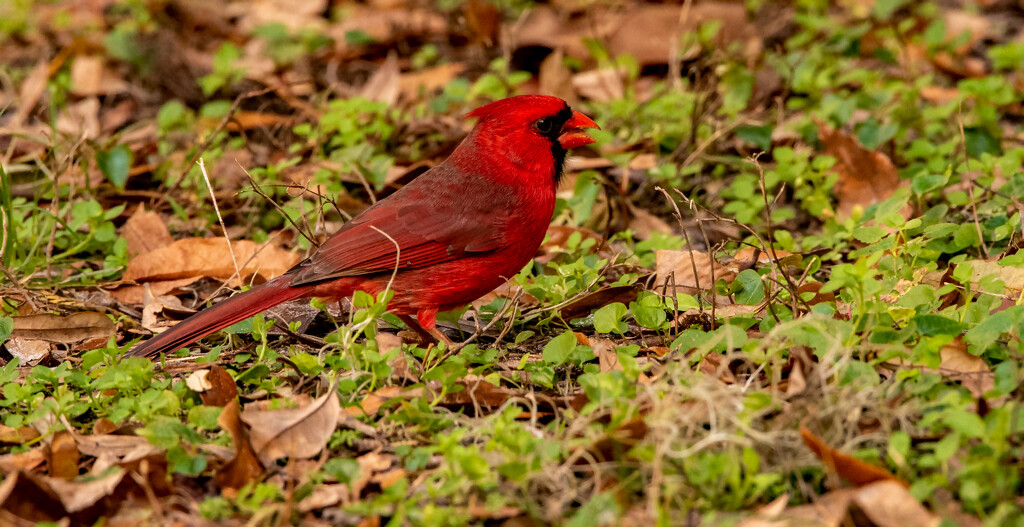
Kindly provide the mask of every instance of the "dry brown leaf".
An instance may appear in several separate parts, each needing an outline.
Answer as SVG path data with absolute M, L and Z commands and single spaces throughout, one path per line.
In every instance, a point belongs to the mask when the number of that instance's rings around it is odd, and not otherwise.
M 925 509 L 909 492 L 904 486 L 894 481 L 879 481 L 854 489 L 842 489 L 822 495 L 814 503 L 786 509 L 771 524 L 743 523 L 743 527 L 753 527 L 761 525 L 772 525 L 778 527 L 812 526 L 833 527 L 860 524 L 851 517 L 852 508 L 856 508 L 860 514 L 866 515 L 870 524 L 880 527 L 937 527 L 941 522 L 941 518 Z
M 72 480 L 79 475 L 78 462 L 79 464 L 79 452 L 76 441 L 72 435 L 66 431 L 61 431 L 54 434 L 51 440 L 48 455 L 48 469 L 50 477 L 60 478 L 66 480 Z
M 115 502 L 122 501 L 114 496 L 123 499 L 128 489 L 120 488 L 124 482 L 126 487 L 138 488 L 130 478 L 125 478 L 127 471 L 122 468 L 116 468 L 101 476 L 84 482 L 70 481 L 59 478 L 41 478 L 59 498 L 68 512 L 73 513 L 85 510 L 108 498 L 114 498 Z
M 839 175 L 834 190 L 839 202 L 837 213 L 840 218 L 849 217 L 856 207 L 865 207 L 888 199 L 900 186 L 897 170 L 889 158 L 883 153 L 866 149 L 855 138 L 837 130 L 833 130 L 819 121 L 818 126 L 819 136 L 825 145 L 826 153 L 837 160 L 835 169 Z
M 121 230 L 121 235 L 127 241 L 127 252 L 131 256 L 147 253 L 153 250 L 170 245 L 173 241 L 169 231 L 158 213 L 150 211 L 146 211 L 144 206 L 140 204 L 136 210 L 125 223 Z
M 278 458 L 283 457 L 302 459 L 310 458 L 321 452 L 336 427 L 341 409 L 333 386 L 328 392 L 303 407 L 290 409 L 262 410 L 257 403 L 248 404 L 241 414 L 241 420 L 249 426 L 253 448 L 264 465 L 268 466 Z
M 622 366 L 619 362 L 617 353 L 615 351 L 615 343 L 609 339 L 591 338 L 589 344 L 598 359 L 601 374 L 616 370 L 622 370 Z
M 257 457 L 247 432 L 243 426 L 240 418 L 239 405 L 237 399 L 232 399 L 225 406 L 218 419 L 218 424 L 230 435 L 235 448 L 235 454 L 233 458 L 217 469 L 214 480 L 220 489 L 240 489 L 246 484 L 259 478 L 263 472 L 263 467 Z
M 8 351 L 12 356 L 17 357 L 21 366 L 33 366 L 38 364 L 51 355 L 51 345 L 48 341 L 27 339 L 20 337 L 13 336 L 8 339 L 4 345 Z
M 828 469 L 856 486 L 860 486 L 879 481 L 890 480 L 906 487 L 907 484 L 885 469 L 862 461 L 852 456 L 842 453 L 831 447 L 804 427 L 800 427 L 800 433 L 803 441 L 825 465 Z
M 945 25 L 947 42 L 955 40 L 965 33 L 969 37 L 955 49 L 956 53 L 962 55 L 966 53 L 976 44 L 989 36 L 990 28 L 990 20 L 985 16 L 956 9 L 946 9 L 943 14 Z
M 186 378 L 186 385 L 194 392 L 199 393 L 204 405 L 209 406 L 224 407 L 238 396 L 237 385 L 227 370 L 219 365 L 215 365 L 209 370 L 201 370 L 194 372 Z
M 494 408 L 502 405 L 511 397 L 518 396 L 519 392 L 500 386 L 495 385 L 478 376 L 468 375 L 459 381 L 466 388 L 457 392 L 446 394 L 442 399 L 440 404 L 453 406 L 470 405 Z
M 47 455 L 45 445 L 40 445 L 32 449 L 21 453 L 0 455 L 0 474 L 8 475 L 21 470 L 30 471 L 43 464 L 46 460 Z
M 471 42 L 486 46 L 493 46 L 497 40 L 502 18 L 502 12 L 489 0 L 467 0 L 462 3 L 467 29 L 471 32 Z
M 567 321 L 586 316 L 595 310 L 615 302 L 626 304 L 635 301 L 643 287 L 644 280 L 640 279 L 633 285 L 609 287 L 603 288 L 588 294 L 577 300 L 563 307 L 559 312 L 560 316 Z
M 184 307 L 178 298 L 171 296 L 161 296 L 153 295 L 148 287 L 148 283 L 144 284 L 143 312 L 141 322 L 142 327 L 151 331 L 158 333 L 166 329 L 167 326 L 158 322 L 158 315 L 166 309 L 179 312 L 186 312 L 191 311 Z
M 630 55 L 642 65 L 665 64 L 697 53 L 699 49 L 679 50 L 678 42 L 681 34 L 694 31 L 705 23 L 721 22 L 714 44 L 724 47 L 737 42 L 742 46 L 747 57 L 755 57 L 761 48 L 760 31 L 785 23 L 784 18 L 756 25 L 748 21 L 745 7 L 741 3 L 714 1 L 703 1 L 683 6 L 664 4 L 639 4 L 626 9 L 591 9 L 585 16 L 571 18 L 547 6 L 538 6 L 526 13 L 521 21 L 514 26 L 510 36 L 516 47 L 539 46 L 555 49 L 564 49 L 567 55 L 582 59 L 590 58 L 582 39 L 592 38 L 603 42 L 612 56 Z
M 240 17 L 238 28 L 246 34 L 256 28 L 267 24 L 278 23 L 293 31 L 306 28 L 321 29 L 326 25 L 326 20 L 323 16 L 328 4 L 327 0 L 311 0 L 300 2 L 296 2 L 288 0 L 255 0 L 250 2 L 230 3 L 228 11 L 231 15 Z
M 418 38 L 426 38 L 430 35 L 443 34 L 447 31 L 447 22 L 440 13 L 423 9 L 411 9 L 404 5 L 402 9 L 384 10 L 353 5 L 347 16 L 339 23 L 332 24 L 325 33 L 334 39 L 337 51 L 343 54 L 352 48 L 360 48 L 361 46 L 347 43 L 346 34 L 353 31 L 360 31 L 380 46 L 396 41 L 406 35 L 412 35 Z
M 111 296 L 122 303 L 129 304 L 140 304 L 144 303 L 147 290 L 155 297 L 160 298 L 170 294 L 179 292 L 185 287 L 197 281 L 203 277 L 199 276 L 193 276 L 185 278 L 173 280 L 168 280 L 150 281 L 143 284 L 126 286 L 110 291 Z
M 671 234 L 675 231 L 668 222 L 641 208 L 631 206 L 631 219 L 629 223 L 628 228 L 633 231 L 636 238 L 640 240 L 647 240 L 651 239 L 654 233 Z
M 20 85 L 17 109 L 12 120 L 6 125 L 15 130 L 24 124 L 43 94 L 52 71 L 56 71 L 45 58 L 40 60 Z
M 660 250 L 655 252 L 656 260 L 656 281 L 655 288 L 659 290 L 667 285 L 671 294 L 671 288 L 675 285 L 675 291 L 694 295 L 697 291 L 710 289 L 715 281 L 723 279 L 727 282 L 731 282 L 735 277 L 735 273 L 706 253 L 686 250 Z
M 304 499 L 297 504 L 297 509 L 301 512 L 305 513 L 333 506 L 340 503 L 345 504 L 350 503 L 350 491 L 348 485 L 338 483 L 336 484 L 325 484 L 315 485 L 312 490 Z
M 244 131 L 277 126 L 288 125 L 294 121 L 294 116 L 260 112 L 240 111 L 233 114 L 226 125 L 227 130 L 233 132 Z M 221 122 L 221 118 L 208 120 L 201 120 L 200 124 L 205 127 L 214 128 Z
M 186 238 L 175 242 L 169 246 L 157 249 L 133 258 L 129 263 L 124 275 L 124 280 L 137 281 L 173 280 L 198 277 L 205 277 L 223 280 L 230 278 L 235 272 L 231 254 L 226 240 L 222 238 Z M 275 246 L 244 240 L 231 242 L 235 259 L 242 268 L 240 281 L 238 277 L 232 279 L 232 284 L 239 285 L 255 274 L 266 280 L 282 274 L 300 261 L 300 256 Z
M 14 323 L 13 336 L 64 344 L 70 344 L 97 337 L 109 337 L 114 330 L 114 324 L 106 314 L 98 312 L 80 312 L 63 317 L 58 315 L 46 314 L 13 317 Z
M 100 136 L 101 128 L 99 117 L 100 103 L 98 97 L 92 96 L 79 102 L 67 105 L 57 116 L 56 125 L 58 132 L 76 138 L 95 139 Z
M 944 104 L 957 99 L 962 95 L 957 88 L 947 88 L 935 86 L 926 86 L 921 88 L 920 94 L 923 99 L 939 104 Z
M 105 66 L 103 57 L 96 55 L 82 55 L 74 58 L 70 68 L 70 87 L 73 94 L 80 97 L 118 94 L 128 90 L 128 84 L 122 79 L 118 77 Z
M 612 68 L 607 68 L 579 73 L 571 77 L 571 86 L 583 97 L 598 102 L 606 102 L 620 99 L 624 96 L 625 88 L 623 80 L 625 72 Z
M 67 515 L 67 511 L 57 495 L 42 479 L 24 471 L 18 470 L 0 482 L 0 520 L 4 520 L 10 515 L 29 524 L 46 521 L 56 521 Z
M 556 49 L 541 62 L 538 74 L 538 81 L 541 93 L 547 94 L 561 98 L 571 105 L 576 103 L 576 93 L 573 86 L 573 75 L 564 63 L 564 52 L 560 49 Z
M 472 302 L 473 308 L 478 309 L 484 306 L 488 305 L 496 299 L 505 299 L 509 300 L 517 298 L 521 308 L 529 308 L 539 306 L 539 300 L 532 295 L 523 291 L 522 287 L 514 283 L 514 280 L 509 280 L 483 296 Z
M 26 426 L 15 428 L 0 424 L 0 444 L 22 444 L 40 437 L 39 431 L 32 427 Z
M 397 54 L 393 50 L 386 59 L 370 77 L 360 92 L 360 96 L 368 100 L 380 102 L 393 106 L 398 100 L 400 92 L 400 81 L 401 77 Z
M 997 279 L 1004 283 L 1005 287 L 1003 292 L 991 291 L 1014 297 L 1019 296 L 1024 288 L 1024 267 L 1012 265 L 1004 266 L 999 265 L 998 260 L 969 260 L 961 263 L 960 265 L 968 264 L 972 265 L 973 271 L 971 281 L 972 288 L 977 288 L 981 280 L 987 276 L 991 275 L 995 275 Z
M 983 397 L 986 393 L 994 388 L 994 373 L 982 358 L 968 353 L 967 346 L 961 339 L 957 339 L 943 347 L 940 351 L 941 361 L 938 371 L 941 375 L 958 382 L 970 391 L 973 396 L 977 398 Z

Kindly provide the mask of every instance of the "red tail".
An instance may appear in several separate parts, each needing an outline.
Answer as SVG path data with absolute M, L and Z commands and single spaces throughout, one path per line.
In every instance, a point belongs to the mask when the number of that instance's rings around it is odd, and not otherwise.
M 290 287 L 292 276 L 284 275 L 243 293 L 234 296 L 196 314 L 145 342 L 137 345 L 125 355 L 154 358 L 160 354 L 178 350 L 209 334 L 255 315 L 269 308 L 287 301 L 303 297 L 308 289 L 304 287 Z

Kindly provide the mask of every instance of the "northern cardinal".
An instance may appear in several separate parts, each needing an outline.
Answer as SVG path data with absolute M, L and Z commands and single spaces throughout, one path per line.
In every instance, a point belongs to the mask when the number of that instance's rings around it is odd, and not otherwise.
M 598 127 L 595 122 L 554 96 L 526 95 L 504 99 L 479 108 L 466 115 L 479 120 L 451 156 L 388 197 L 379 201 L 345 224 L 313 254 L 282 275 L 202 311 L 130 350 L 127 355 L 150 357 L 180 349 L 209 334 L 289 300 L 307 297 L 341 299 L 360 289 L 375 296 L 390 285 L 395 294 L 387 307 L 424 338 L 440 333 L 434 328 L 437 312 L 459 308 L 490 291 L 520 271 L 540 247 L 553 213 L 555 197 L 567 150 L 597 141 L 583 130 Z

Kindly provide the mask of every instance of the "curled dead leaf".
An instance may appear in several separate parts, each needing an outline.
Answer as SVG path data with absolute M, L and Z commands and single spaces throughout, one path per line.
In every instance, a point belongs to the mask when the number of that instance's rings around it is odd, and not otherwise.
M 14 323 L 13 336 L 56 343 L 70 344 L 97 337 L 109 337 L 114 330 L 114 324 L 106 314 L 98 312 L 80 312 L 65 316 L 44 314 L 13 317 Z
M 260 460 L 266 467 L 278 458 L 284 457 L 303 459 L 312 457 L 321 452 L 336 427 L 341 408 L 333 387 L 324 395 L 299 408 L 264 410 L 259 403 L 252 403 L 246 406 L 240 417 L 250 428 L 251 443 Z
M 856 486 L 861 486 L 880 481 L 892 481 L 904 487 L 908 487 L 907 484 L 885 469 L 868 463 L 832 448 L 805 427 L 800 427 L 800 433 L 804 443 L 825 465 L 828 469 Z
M 240 285 L 253 275 L 257 275 L 266 281 L 283 273 L 299 262 L 300 256 L 275 246 L 244 240 L 231 242 L 231 250 L 224 238 L 187 238 L 138 256 L 129 261 L 123 280 L 134 281 L 175 280 L 188 278 L 203 277 L 226 280 L 236 273 L 231 252 L 241 268 L 240 277 L 235 277 L 231 284 Z
M 659 290 L 664 287 L 668 288 L 671 295 L 673 286 L 676 293 L 696 294 L 696 292 L 710 289 L 715 281 L 723 279 L 727 282 L 731 282 L 735 277 L 735 273 L 706 253 L 686 250 L 660 250 L 655 252 L 656 260 L 656 277 L 655 288 Z
M 901 185 L 896 168 L 886 154 L 864 148 L 857 139 L 839 130 L 834 130 L 819 121 L 818 126 L 819 136 L 825 146 L 826 153 L 837 160 L 835 169 L 839 176 L 834 189 L 839 202 L 837 213 L 839 217 L 845 218 L 851 215 L 855 207 L 865 207 L 885 200 L 892 196 Z M 905 216 L 909 217 L 909 210 L 905 210 Z

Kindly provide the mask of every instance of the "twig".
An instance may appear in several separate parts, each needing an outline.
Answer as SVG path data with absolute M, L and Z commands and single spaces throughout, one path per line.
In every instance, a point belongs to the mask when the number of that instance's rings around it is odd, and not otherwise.
M 212 202 L 226 241 L 236 273 L 240 275 L 240 270 L 233 248 L 231 240 L 228 234 L 222 217 L 220 212 L 215 193 L 207 173 L 203 159 L 199 157 L 198 164 L 207 186 Z
M 979 221 L 976 201 L 973 190 L 973 185 L 968 185 L 968 191 L 971 206 L 974 216 L 974 222 L 983 253 L 981 256 L 983 259 L 988 257 L 988 248 L 984 241 L 984 235 Z M 962 118 L 962 108 L 963 102 L 961 99 L 958 109 L 958 126 L 962 141 L 966 172 L 965 174 L 973 183 L 974 179 L 971 173 L 969 156 L 967 151 L 966 138 Z

